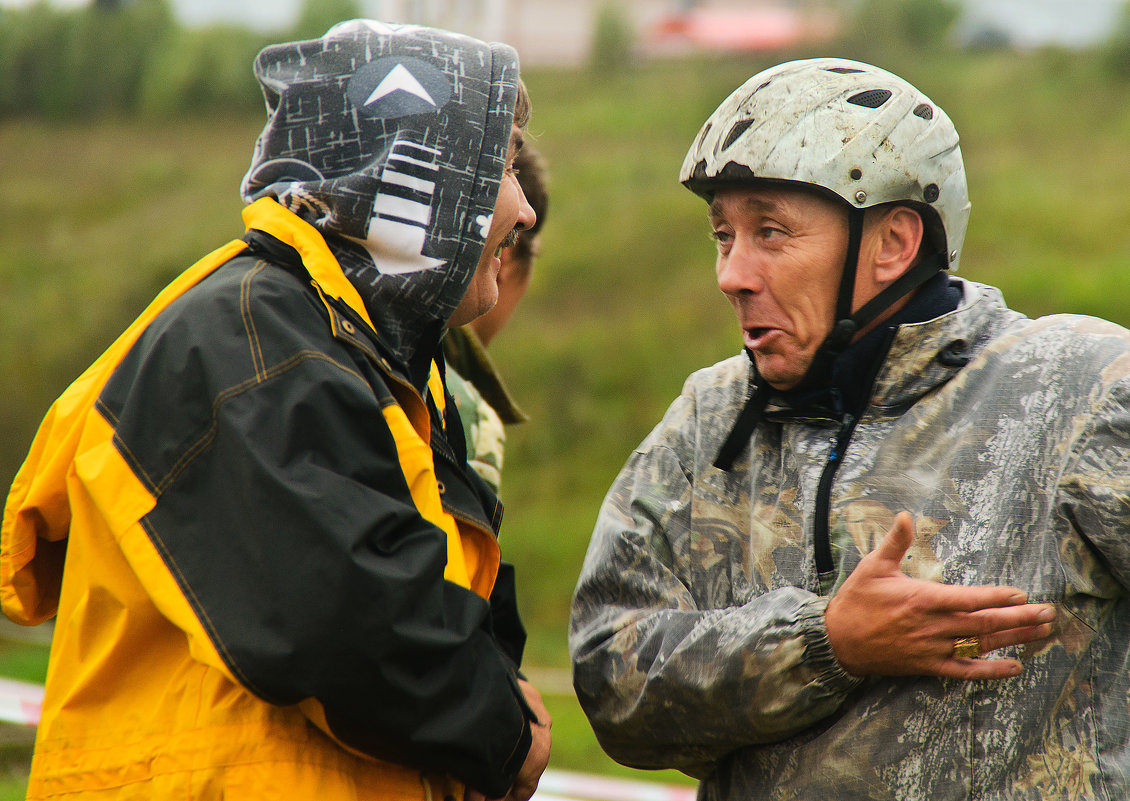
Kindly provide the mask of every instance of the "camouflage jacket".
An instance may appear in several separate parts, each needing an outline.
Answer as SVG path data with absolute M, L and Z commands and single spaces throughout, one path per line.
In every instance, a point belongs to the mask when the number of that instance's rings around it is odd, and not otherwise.
M 1093 318 L 1062 315 L 1032 320 L 1006 308 L 997 290 L 963 281 L 964 300 L 954 313 L 899 329 L 830 487 L 831 571 L 818 573 L 813 536 L 820 480 L 841 423 L 833 420 L 799 419 L 771 403 L 748 448 L 728 474 L 711 465 L 747 394 L 750 366 L 742 355 L 693 374 L 661 423 L 632 455 L 602 507 L 574 600 L 570 641 L 577 694 L 604 747 L 616 760 L 638 767 L 673 767 L 702 778 L 701 799 L 888 799 L 902 801 L 957 799 L 1124 799 L 1130 797 L 1130 431 L 1130 331 Z M 967 682 L 925 677 L 860 679 L 844 673 L 831 652 L 823 619 L 827 598 L 905 508 L 916 516 L 917 538 L 902 568 L 912 576 L 959 584 L 1011 584 L 1058 606 L 1057 633 L 1039 644 L 1002 650 L 1025 663 L 1021 676 L 1000 682 Z

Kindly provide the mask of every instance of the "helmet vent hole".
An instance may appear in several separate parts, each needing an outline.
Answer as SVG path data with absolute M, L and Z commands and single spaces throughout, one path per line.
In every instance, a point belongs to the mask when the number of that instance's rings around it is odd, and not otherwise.
M 924 198 L 927 203 L 933 203 L 938 200 L 940 193 L 940 189 L 937 184 L 931 183 L 925 187 L 923 192 Z
M 855 168 L 850 171 L 850 175 L 851 179 L 857 181 L 861 179 L 863 175 L 862 170 Z
M 861 92 L 849 98 L 847 102 L 863 107 L 875 109 L 881 106 L 892 96 L 892 92 L 888 90 L 878 89 Z
M 919 105 L 914 109 L 913 114 L 925 120 L 931 120 L 933 117 L 933 107 L 928 104 L 924 103 Z
M 698 138 L 696 145 L 696 149 L 701 149 L 712 127 L 712 123 L 708 122 L 703 128 Z
M 858 68 L 842 67 L 834 67 L 832 68 L 828 68 L 826 71 L 839 74 L 854 74 L 861 73 L 864 71 Z
M 752 119 L 738 121 L 734 124 L 727 135 L 722 148 L 724 150 L 729 148 L 754 122 Z

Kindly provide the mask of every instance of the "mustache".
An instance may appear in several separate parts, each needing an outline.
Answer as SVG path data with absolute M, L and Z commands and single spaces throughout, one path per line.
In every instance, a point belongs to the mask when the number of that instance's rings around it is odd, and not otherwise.
M 517 243 L 520 235 L 520 229 L 514 227 L 500 244 L 500 249 L 512 247 Z

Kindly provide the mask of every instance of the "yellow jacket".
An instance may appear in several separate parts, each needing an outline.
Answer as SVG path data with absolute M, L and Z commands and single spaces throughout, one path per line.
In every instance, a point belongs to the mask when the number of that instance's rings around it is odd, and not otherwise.
M 283 265 L 239 239 L 210 254 L 175 280 L 134 323 L 51 407 L 5 506 L 0 557 L 0 602 L 9 618 L 30 625 L 58 615 L 28 798 L 425 799 L 461 796 L 463 782 L 498 796 L 509 786 L 530 745 L 528 713 L 507 646 L 493 633 L 488 601 L 499 567 L 497 503 L 461 467 L 444 434 L 444 392 L 435 370 L 423 398 L 382 348 L 364 307 L 318 232 L 269 199 L 245 208 L 245 224 L 296 250 L 302 262 Z

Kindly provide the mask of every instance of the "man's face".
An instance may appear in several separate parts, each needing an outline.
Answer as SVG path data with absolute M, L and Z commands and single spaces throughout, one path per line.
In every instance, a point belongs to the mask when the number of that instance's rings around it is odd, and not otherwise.
M 806 373 L 819 346 L 831 330 L 834 307 L 847 246 L 848 235 L 845 210 L 831 200 L 797 189 L 755 186 L 720 190 L 710 206 L 710 221 L 718 251 L 716 269 L 718 284 L 735 309 L 746 347 L 753 353 L 758 371 L 770 385 L 781 391 L 795 387 Z
M 513 168 L 514 160 L 521 148 L 523 136 L 521 129 L 516 126 L 512 126 L 508 156 L 488 234 L 475 274 L 462 301 L 447 322 L 447 326 L 453 328 L 466 324 L 490 310 L 498 300 L 498 276 L 501 265 L 500 250 L 508 244 L 512 233 L 532 226 L 536 220 L 535 214 L 525 197 Z
M 518 256 L 518 247 L 504 247 L 501 253 L 501 266 L 498 277 L 498 299 L 494 307 L 471 323 L 471 327 L 484 345 L 488 345 L 507 324 L 526 293 L 531 282 L 535 257 L 532 252 Z M 539 236 L 535 234 L 528 246 L 536 253 Z

